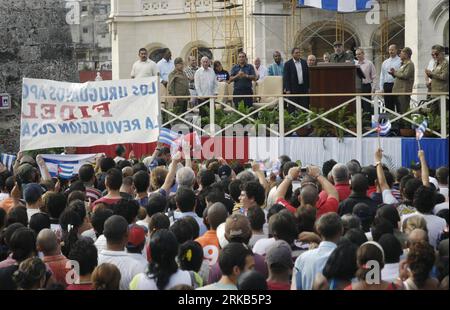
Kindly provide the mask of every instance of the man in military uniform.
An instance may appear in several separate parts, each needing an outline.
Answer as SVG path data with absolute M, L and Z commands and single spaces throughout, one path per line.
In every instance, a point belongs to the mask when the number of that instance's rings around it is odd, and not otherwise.
M 449 80 L 449 63 L 445 56 L 445 50 L 443 46 L 437 45 L 433 45 L 432 50 L 433 64 L 431 68 L 427 68 L 425 71 L 427 78 L 427 86 L 430 92 L 448 92 Z M 433 103 L 432 103 L 430 108 L 432 112 L 439 115 L 440 111 L 440 102 L 438 101 Z M 432 94 L 431 98 L 435 98 L 437 96 Z
M 342 42 L 338 41 L 335 41 L 333 45 L 335 52 L 330 57 L 330 62 L 333 63 L 354 63 L 354 58 L 352 53 L 346 53 L 343 46 Z

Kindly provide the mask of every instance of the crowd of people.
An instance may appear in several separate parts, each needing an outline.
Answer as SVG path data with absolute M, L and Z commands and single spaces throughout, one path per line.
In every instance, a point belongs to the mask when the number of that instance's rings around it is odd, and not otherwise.
M 116 158 L 98 156 L 95 164 L 84 164 L 70 180 L 50 177 L 44 161 L 39 155 L 35 158 L 20 153 L 11 171 L 0 163 L 0 289 L 19 290 L 46 289 L 87 290 L 237 290 L 403 290 L 448 289 L 448 228 L 449 210 L 448 187 L 448 166 L 429 170 L 424 152 L 419 150 L 420 163 L 410 169 L 403 167 L 391 172 L 382 162 L 383 154 L 380 148 L 374 155 L 373 165 L 362 167 L 356 159 L 342 164 L 330 159 L 321 166 L 300 167 L 287 156 L 281 156 L 273 169 L 265 172 L 259 163 L 228 162 L 222 158 L 199 161 L 191 159 L 191 150 L 186 145 L 173 156 L 165 145 L 159 144 L 152 154 L 142 160 L 124 157 L 123 147 L 118 145 Z
M 173 61 L 170 49 L 165 49 L 163 57 L 157 64 L 148 58 L 148 51 L 143 47 L 139 51 L 139 60 L 134 63 L 131 74 L 132 78 L 148 77 L 160 74 L 162 83 L 170 96 L 192 96 L 192 99 L 183 98 L 177 99 L 174 105 L 176 112 L 185 112 L 189 101 L 195 106 L 198 97 L 207 98 L 217 95 L 217 82 L 233 83 L 233 100 L 235 104 L 242 101 L 249 107 L 253 105 L 253 97 L 238 97 L 242 95 L 253 95 L 253 82 L 261 81 L 267 76 L 283 76 L 283 94 L 306 94 L 310 92 L 309 68 L 318 65 L 317 55 L 310 55 L 305 59 L 301 58 L 301 52 L 299 48 L 292 48 L 292 58 L 284 63 L 280 51 L 273 52 L 273 63 L 265 67 L 258 56 L 251 65 L 246 55 L 243 51 L 238 54 L 237 64 L 233 65 L 229 72 L 223 68 L 222 64 L 217 60 L 212 63 L 206 55 L 200 59 L 201 64 L 199 68 L 195 56 L 189 56 L 189 63 L 186 67 L 183 60 L 180 56 Z M 360 67 L 359 75 L 361 82 L 358 92 L 363 93 L 372 94 L 376 92 L 389 94 L 394 93 L 411 93 L 413 89 L 415 76 L 415 67 L 411 59 L 413 51 L 407 47 L 400 50 L 396 45 L 389 46 L 389 58 L 384 61 L 379 73 L 373 63 L 366 58 L 364 49 L 358 48 L 353 52 L 344 48 L 342 42 L 337 41 L 333 43 L 334 53 L 327 53 L 322 56 L 323 63 L 351 63 Z M 445 48 L 439 45 L 434 45 L 431 49 L 431 60 L 425 71 L 427 87 L 431 93 L 448 92 L 449 81 L 448 60 L 445 55 Z M 410 96 L 406 95 L 399 96 L 387 95 L 384 98 L 386 108 L 404 114 L 410 106 Z M 292 101 L 304 107 L 309 109 L 309 97 L 287 97 Z M 437 102 L 425 109 L 425 113 L 431 113 L 439 114 L 439 103 Z M 363 100 L 363 112 L 371 115 L 371 104 Z M 295 110 L 295 106 L 289 105 L 290 114 Z

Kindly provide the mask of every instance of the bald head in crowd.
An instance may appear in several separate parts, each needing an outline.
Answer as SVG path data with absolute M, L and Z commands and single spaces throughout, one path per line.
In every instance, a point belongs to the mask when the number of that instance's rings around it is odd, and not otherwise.
M 122 174 L 124 178 L 129 176 L 133 176 L 133 168 L 129 166 L 122 168 Z
M 56 234 L 50 229 L 45 228 L 39 232 L 36 243 L 37 249 L 45 255 L 43 256 L 51 256 L 60 254 L 59 251 L 60 251 L 58 242 Z
M 317 188 L 311 185 L 307 185 L 303 187 L 302 188 L 300 194 L 300 202 L 302 206 L 307 205 L 315 205 L 317 201 L 318 197 L 318 192 Z
M 422 241 L 424 241 L 428 243 L 428 234 L 425 230 L 421 229 L 415 229 L 411 231 L 411 232 L 408 236 L 408 240 L 409 246 L 410 246 L 415 243 Z
M 337 163 L 339 164 L 334 165 L 331 172 L 332 174 L 333 180 L 335 185 L 338 184 L 347 184 L 349 180 L 349 171 L 346 165 L 341 163 Z
M 226 208 L 224 204 L 220 202 L 217 202 L 213 204 L 207 209 L 207 220 L 210 226 L 211 231 L 212 230 L 216 230 L 219 225 L 225 222 L 228 216 L 228 213 Z

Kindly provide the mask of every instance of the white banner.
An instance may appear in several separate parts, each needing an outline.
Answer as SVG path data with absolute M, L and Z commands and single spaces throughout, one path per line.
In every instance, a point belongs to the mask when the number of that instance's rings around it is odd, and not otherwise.
M 121 143 L 147 143 L 157 141 L 159 130 L 159 108 L 158 77 L 141 79 L 110 81 L 87 82 L 82 84 L 23 78 L 20 147 L 21 151 L 53 147 L 107 145 Z

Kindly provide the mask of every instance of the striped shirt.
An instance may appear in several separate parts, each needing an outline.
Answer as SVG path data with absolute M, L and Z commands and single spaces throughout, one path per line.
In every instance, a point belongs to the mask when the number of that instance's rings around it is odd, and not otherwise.
M 189 80 L 189 89 L 195 89 L 195 84 L 194 79 L 195 73 L 198 69 L 198 67 L 192 68 L 194 67 L 189 66 L 184 69 L 184 73 L 185 73 Z
M 89 187 L 86 185 L 85 184 L 86 190 L 86 200 L 90 202 L 93 202 L 101 198 L 102 197 L 102 193 L 97 189 L 93 187 Z

